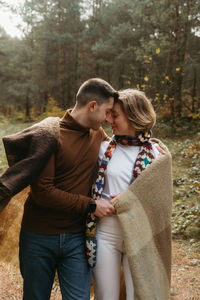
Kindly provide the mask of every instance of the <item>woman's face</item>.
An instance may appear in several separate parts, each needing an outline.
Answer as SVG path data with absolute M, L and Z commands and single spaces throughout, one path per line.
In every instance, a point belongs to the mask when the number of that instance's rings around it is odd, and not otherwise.
M 131 123 L 127 118 L 125 114 L 122 110 L 120 104 L 116 103 L 113 107 L 112 112 L 109 118 L 107 119 L 107 123 L 112 127 L 113 133 L 113 134 L 118 135 L 125 135 L 134 136 L 135 134 L 135 130 L 131 124 Z

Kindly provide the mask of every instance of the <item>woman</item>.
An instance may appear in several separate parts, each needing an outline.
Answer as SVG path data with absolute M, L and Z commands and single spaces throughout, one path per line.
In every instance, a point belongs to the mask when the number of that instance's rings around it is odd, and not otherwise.
M 145 175 L 146 168 L 150 170 L 150 165 L 154 166 L 154 160 L 168 152 L 167 148 L 156 140 L 153 143 L 150 139 L 151 135 L 151 129 L 155 123 L 156 117 L 153 107 L 143 92 L 131 89 L 127 89 L 119 92 L 119 99 L 115 104 L 109 120 L 114 135 L 111 141 L 102 143 L 99 154 L 100 166 L 97 180 L 93 191 L 94 197 L 112 201 L 111 202 L 115 206 L 117 214 L 100 219 L 98 226 L 98 239 L 97 264 L 94 272 L 95 300 L 118 300 L 120 295 L 120 270 L 122 264 L 124 274 L 126 289 L 126 300 L 138 299 L 147 300 L 156 299 L 163 300 L 168 299 L 169 285 L 166 281 L 169 280 L 169 266 L 162 279 L 162 273 L 164 268 L 158 260 L 160 256 L 157 252 L 156 247 L 163 244 L 159 239 L 156 246 L 149 238 L 150 244 L 149 249 L 142 249 L 141 242 L 149 228 L 142 229 L 142 223 L 145 222 L 145 213 L 143 219 L 137 220 L 138 215 L 134 216 L 136 208 L 140 212 L 135 202 L 133 205 L 133 215 L 130 207 L 134 201 L 134 195 L 130 194 L 133 191 L 127 190 L 129 186 L 134 190 L 134 186 L 138 181 L 138 176 Z M 151 203 L 148 209 L 148 204 L 142 204 L 146 214 L 150 216 L 154 209 Z M 169 235 L 169 212 L 164 229 L 167 227 L 166 240 Z M 126 200 L 133 197 L 129 204 L 128 209 L 124 207 Z M 144 189 L 142 197 L 149 192 L 151 187 Z M 169 257 L 170 247 L 170 237 L 169 240 L 167 254 Z M 169 259 L 164 258 L 162 262 L 169 264 Z M 145 251 L 141 256 L 137 256 L 141 249 Z M 152 225 L 150 237 L 154 236 L 153 230 L 153 225 Z M 154 258 L 153 265 L 149 266 L 151 258 Z M 148 267 L 153 271 L 148 275 Z M 159 218 L 155 212 L 156 223 Z M 126 190 L 124 200 L 122 194 Z M 169 197 L 171 200 L 171 191 L 169 191 Z M 151 184 L 153 190 L 155 184 Z M 143 267 L 143 261 L 145 261 L 145 266 Z M 143 229 L 143 236 L 140 235 Z M 139 241 L 136 240 L 139 234 Z M 148 257 L 149 253 L 151 253 L 151 257 Z M 152 222 L 147 220 L 148 224 Z M 166 177 L 170 177 L 170 173 Z M 134 238 L 136 243 L 134 246 Z M 154 289 L 154 281 L 156 281 Z M 139 250 L 135 251 L 137 247 Z M 145 279 L 143 275 L 147 276 Z

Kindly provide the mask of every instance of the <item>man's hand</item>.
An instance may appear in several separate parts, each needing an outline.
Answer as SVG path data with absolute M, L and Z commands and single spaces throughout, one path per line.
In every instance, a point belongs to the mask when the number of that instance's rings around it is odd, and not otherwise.
M 107 216 L 108 216 L 113 213 L 115 213 L 115 210 L 113 206 L 109 201 L 105 200 L 95 200 L 97 206 L 96 207 L 96 211 L 95 209 L 94 215 L 96 215 L 96 216 L 101 218 Z

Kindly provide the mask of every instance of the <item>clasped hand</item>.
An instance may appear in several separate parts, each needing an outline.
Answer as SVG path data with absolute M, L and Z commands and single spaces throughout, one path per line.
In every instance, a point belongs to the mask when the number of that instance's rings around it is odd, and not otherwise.
M 94 211 L 95 216 L 102 218 L 106 216 L 108 216 L 116 212 L 114 206 L 116 199 L 117 195 L 111 195 L 111 199 L 110 201 L 106 200 L 95 200 L 96 202 L 96 208 L 95 213 Z

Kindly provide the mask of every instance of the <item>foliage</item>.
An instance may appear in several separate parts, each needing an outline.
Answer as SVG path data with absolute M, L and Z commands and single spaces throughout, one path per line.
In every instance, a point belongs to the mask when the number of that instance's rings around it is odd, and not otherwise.
M 200 172 L 200 136 L 197 132 L 193 137 L 179 138 L 179 141 L 176 140 L 170 143 L 170 149 L 172 153 L 173 161 L 174 192 L 174 200 L 172 220 L 172 233 L 175 239 L 176 238 L 182 237 L 196 240 L 200 240 Z
M 175 130 L 179 119 L 187 117 L 199 121 L 200 107 L 200 64 L 199 60 L 200 44 L 199 25 L 200 27 L 199 10 L 200 6 L 199 1 L 179 0 L 174 1 L 161 0 L 154 3 L 149 0 L 99 0 L 35 0 L 31 1 L 25 0 L 23 5 L 16 13 L 20 14 L 24 22 L 23 30 L 24 34 L 23 39 L 12 39 L 0 28 L 0 73 L 1 81 L 0 110 L 7 115 L 10 110 L 6 107 L 12 107 L 13 112 L 24 111 L 27 119 L 31 119 L 31 114 L 35 111 L 42 115 L 46 110 L 49 94 L 57 100 L 59 106 L 64 109 L 73 105 L 76 92 L 82 82 L 91 77 L 101 77 L 108 81 L 117 89 L 131 87 L 143 90 L 152 100 L 157 112 L 163 117 L 167 116 L 171 121 L 171 127 Z M 7 5 L 2 1 L 1 6 Z
M 200 205 L 196 205 L 192 207 L 178 203 L 177 202 L 173 210 L 172 220 L 173 224 L 173 228 L 172 233 L 174 237 L 177 236 L 183 235 L 185 237 L 194 238 L 198 239 L 200 235 Z
M 61 109 L 58 105 L 57 101 L 50 95 L 48 95 L 48 102 L 47 104 L 45 113 L 43 113 L 42 118 L 48 117 L 52 116 L 61 117 L 64 115 L 65 111 Z

